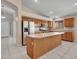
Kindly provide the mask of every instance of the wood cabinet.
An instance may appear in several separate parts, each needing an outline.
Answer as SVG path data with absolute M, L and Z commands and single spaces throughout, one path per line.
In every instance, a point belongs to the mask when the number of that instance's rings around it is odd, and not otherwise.
M 65 32 L 62 36 L 62 38 L 63 40 L 73 42 L 74 40 L 74 33 L 72 32 Z
M 34 23 L 39 25 L 39 26 L 47 24 L 47 22 L 50 22 L 42 19 L 31 18 L 31 17 L 22 16 L 22 20 L 25 21 L 33 21 Z
M 42 54 L 43 55 L 49 51 L 55 48 L 61 44 L 61 34 L 59 34 L 55 35 L 46 37 L 41 37 L 40 35 L 40 38 L 28 37 L 27 38 L 27 42 L 26 40 L 27 45 L 27 49 L 26 47 L 27 50 L 27 54 L 32 58 L 30 59 L 38 59 L 38 56 L 39 58 Z
M 70 18 L 64 19 L 64 26 L 67 27 L 74 27 L 74 17 Z
M 53 21 L 48 21 L 48 30 L 50 31 L 53 27 Z
M 53 25 L 53 21 L 48 21 L 48 28 L 52 27 L 51 28 L 54 26 Z
M 37 19 L 35 19 L 33 20 L 35 24 L 39 24 L 41 21 Z

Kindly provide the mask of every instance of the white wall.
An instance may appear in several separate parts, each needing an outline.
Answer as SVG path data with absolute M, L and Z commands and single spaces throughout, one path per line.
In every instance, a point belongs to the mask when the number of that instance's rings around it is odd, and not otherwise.
M 48 20 L 52 21 L 52 19 L 47 18 L 39 15 L 35 12 L 32 10 L 23 6 L 22 7 L 22 13 L 21 11 L 22 15 L 23 16 L 27 16 L 40 19 L 45 20 L 47 20 L 50 21 Z
M 21 5 L 21 0 L 5 0 L 11 3 L 16 6 L 18 10 L 17 15 L 18 13 L 18 16 L 16 20 L 16 38 L 17 46 L 21 46 L 22 45 L 22 41 L 21 28 L 21 9 L 22 3 Z M 16 18 L 16 17 L 15 16 L 15 18 Z

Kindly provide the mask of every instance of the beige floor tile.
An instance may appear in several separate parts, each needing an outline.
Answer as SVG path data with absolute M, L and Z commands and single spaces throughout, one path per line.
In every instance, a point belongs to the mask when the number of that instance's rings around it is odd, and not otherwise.
M 66 41 L 62 41 L 62 46 L 69 47 L 71 47 L 74 43 Z
M 14 42 L 12 38 L 8 39 L 10 38 L 2 38 L 4 39 L 0 39 L 2 40 L 1 43 L 2 44 L 1 47 L 2 51 L 1 49 L 1 59 L 31 59 L 27 54 L 26 49 L 26 48 L 27 47 L 23 46 L 20 47 L 16 46 L 15 40 Z M 76 59 L 76 58 L 77 54 L 76 56 L 77 51 L 76 50 L 76 45 L 78 44 L 74 43 L 65 41 L 62 41 L 62 44 L 54 49 L 48 52 L 42 56 L 37 59 Z
M 4 49 L 6 50 L 1 50 L 1 59 L 10 59 L 10 54 L 8 50 L 9 49 Z
M 10 56 L 1 56 L 1 59 L 11 59 Z
M 39 57 L 38 59 L 50 59 L 47 57 L 41 56 L 43 57 Z
M 67 55 L 65 55 L 65 56 L 60 59 L 77 59 L 77 56 Z
M 76 44 L 72 44 L 74 45 L 71 47 L 72 48 L 68 50 L 64 56 L 62 56 L 62 59 L 77 59 L 77 48 Z
M 61 59 L 61 56 L 57 54 L 53 53 L 51 55 L 50 53 L 47 57 L 50 59 Z
M 9 50 L 11 55 L 13 56 L 14 55 L 19 55 L 20 54 L 18 49 L 16 47 L 15 49 L 11 49 Z
M 47 53 L 43 55 L 39 57 L 37 58 L 39 59 L 48 59 L 48 57 L 49 53 Z
M 24 54 L 23 57 L 25 59 L 32 59 L 26 54 Z
M 61 48 L 55 51 L 54 54 L 59 54 L 57 55 L 62 56 L 71 48 L 66 47 L 61 47 Z
M 13 55 L 15 56 L 11 56 L 11 59 L 23 59 L 22 55 Z

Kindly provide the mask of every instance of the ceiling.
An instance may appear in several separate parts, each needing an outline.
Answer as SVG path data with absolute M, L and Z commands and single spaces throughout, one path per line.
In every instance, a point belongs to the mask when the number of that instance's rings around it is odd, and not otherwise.
M 72 15 L 77 13 L 77 9 L 76 2 L 78 1 L 74 0 L 22 0 L 22 5 L 29 8 L 38 14 L 45 17 L 56 18 L 63 17 L 68 15 Z

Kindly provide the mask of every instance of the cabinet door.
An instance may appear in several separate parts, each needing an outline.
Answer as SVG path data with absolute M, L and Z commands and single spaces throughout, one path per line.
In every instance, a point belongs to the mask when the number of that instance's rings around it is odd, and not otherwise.
M 64 35 L 64 40 L 68 41 L 72 41 L 70 42 L 74 41 L 74 37 L 73 32 L 65 32 Z
M 41 26 L 42 21 L 40 20 L 38 20 L 39 27 L 40 26 Z
M 65 19 L 64 22 L 64 26 L 67 27 L 74 27 L 74 18 L 67 18 L 69 19 Z
M 52 21 L 48 21 L 48 28 L 52 28 L 53 26 L 53 22 Z
M 38 24 L 38 20 L 36 19 L 34 19 L 34 23 L 37 24 Z

